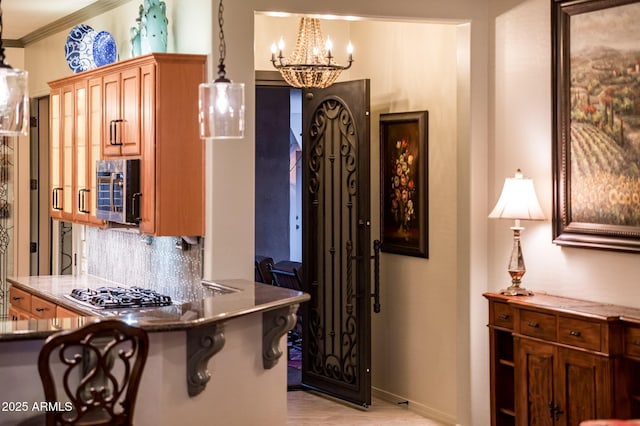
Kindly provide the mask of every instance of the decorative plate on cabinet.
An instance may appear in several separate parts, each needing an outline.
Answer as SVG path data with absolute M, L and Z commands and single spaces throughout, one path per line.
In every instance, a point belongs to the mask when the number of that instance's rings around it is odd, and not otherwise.
M 94 41 L 96 34 L 92 27 L 85 24 L 81 24 L 72 28 L 67 38 L 65 46 L 65 57 L 68 64 L 72 71 L 76 73 L 82 72 L 96 67 L 92 52 Z
M 93 59 L 98 67 L 115 62 L 117 57 L 117 47 L 113 37 L 108 31 L 99 31 L 95 37 L 93 45 Z

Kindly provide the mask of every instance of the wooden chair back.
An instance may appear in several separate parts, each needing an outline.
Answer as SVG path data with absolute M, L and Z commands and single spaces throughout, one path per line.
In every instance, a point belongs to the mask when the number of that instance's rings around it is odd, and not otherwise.
M 104 319 L 75 330 L 65 331 L 49 336 L 39 354 L 38 367 L 44 390 L 46 402 L 57 404 L 58 410 L 48 410 L 46 416 L 46 425 L 132 425 L 136 398 L 148 352 L 149 341 L 147 333 L 142 329 L 115 319 Z
M 274 285 L 288 288 L 299 291 L 302 291 L 302 263 L 294 261 L 280 261 L 270 266 L 270 270 L 273 280 Z
M 269 265 L 273 265 L 273 258 L 264 256 L 256 255 L 255 258 L 255 281 L 264 283 L 269 284 L 273 284 L 273 279 L 271 274 Z

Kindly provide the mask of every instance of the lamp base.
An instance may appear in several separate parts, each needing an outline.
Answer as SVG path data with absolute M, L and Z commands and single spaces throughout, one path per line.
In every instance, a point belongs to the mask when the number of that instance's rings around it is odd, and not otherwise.
M 505 289 L 503 289 L 499 292 L 502 294 L 513 296 L 529 296 L 534 294 L 533 292 L 517 285 L 512 285 Z

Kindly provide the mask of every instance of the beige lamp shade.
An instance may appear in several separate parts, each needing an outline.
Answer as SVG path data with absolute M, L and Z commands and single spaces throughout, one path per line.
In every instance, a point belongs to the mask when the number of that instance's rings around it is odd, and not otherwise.
M 524 179 L 522 173 L 519 168 L 513 178 L 506 178 L 499 200 L 489 215 L 489 218 L 494 218 L 524 220 L 544 220 L 545 218 L 537 198 L 532 179 Z

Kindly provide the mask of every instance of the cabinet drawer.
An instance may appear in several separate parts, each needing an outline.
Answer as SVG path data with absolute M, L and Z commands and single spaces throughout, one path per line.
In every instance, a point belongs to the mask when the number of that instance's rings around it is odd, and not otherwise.
M 56 306 L 56 315 L 54 315 L 58 318 L 74 318 L 82 316 L 82 315 L 74 311 L 64 308 L 60 306 Z
M 31 314 L 35 317 L 42 319 L 47 319 L 55 317 L 56 310 L 56 306 L 55 304 L 40 298 L 36 296 L 32 296 L 31 310 Z
M 10 291 L 10 304 L 15 307 L 27 312 L 31 312 L 31 294 L 27 292 L 11 286 Z
M 624 341 L 624 345 L 625 355 L 640 358 L 640 328 L 627 327 L 625 330 Z
M 520 310 L 520 316 L 519 325 L 520 333 L 529 336 L 540 338 L 545 340 L 556 341 L 556 319 L 555 315 L 531 311 L 524 309 Z
M 586 349 L 597 351 L 601 351 L 601 324 L 596 322 L 582 320 L 563 317 L 559 317 L 558 342 Z
M 493 302 L 493 316 L 491 319 L 493 325 L 510 329 L 513 329 L 513 309 L 508 303 Z

